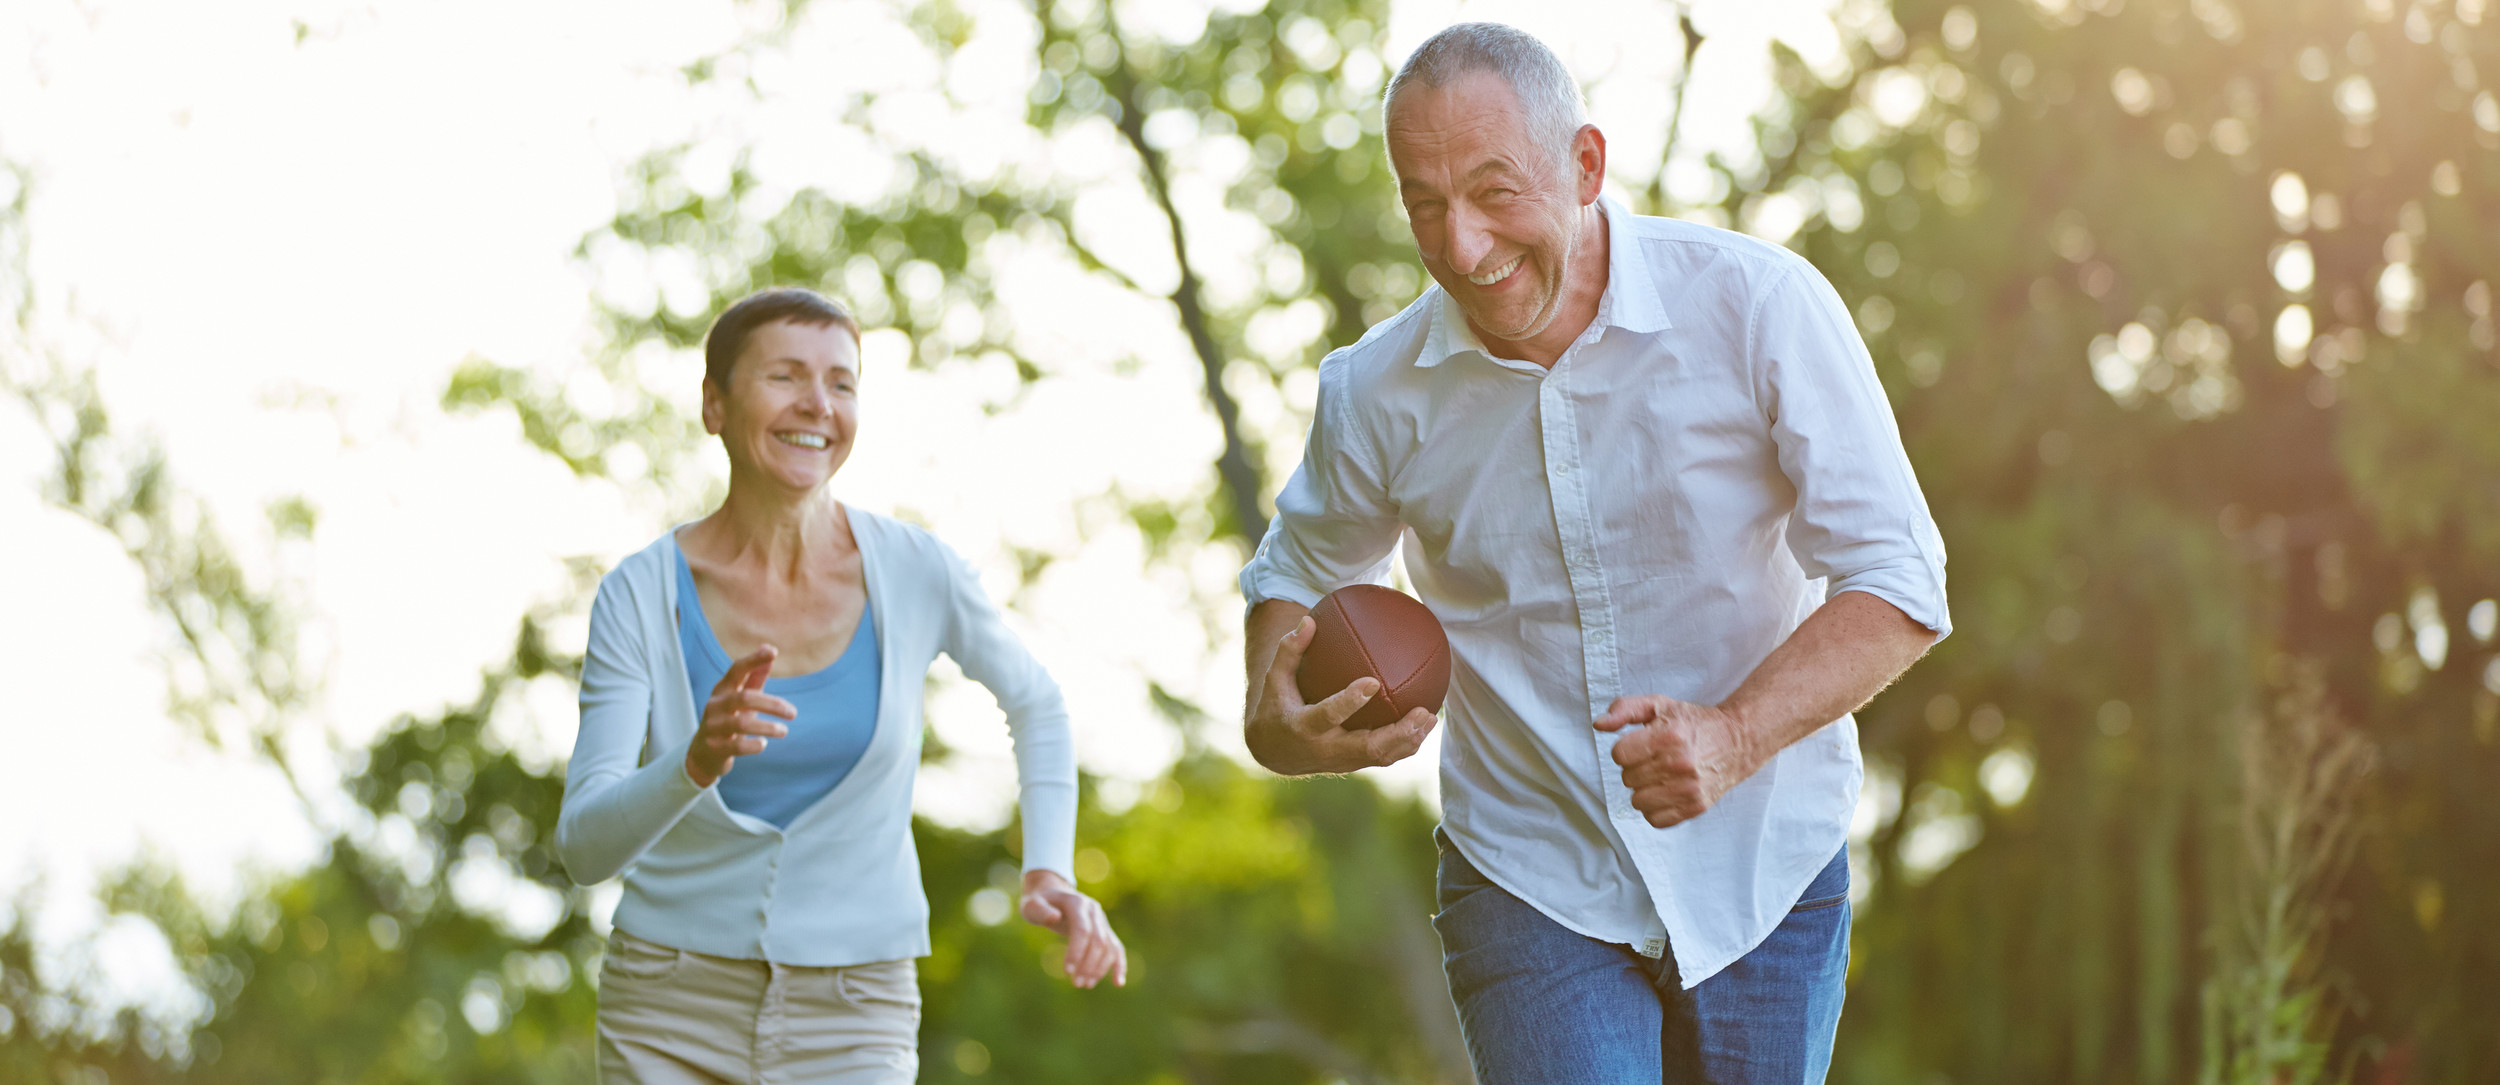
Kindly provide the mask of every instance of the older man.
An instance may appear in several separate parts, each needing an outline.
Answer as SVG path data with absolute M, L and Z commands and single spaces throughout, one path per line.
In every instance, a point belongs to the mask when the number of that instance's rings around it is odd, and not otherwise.
M 1307 609 L 1339 585 L 1379 578 L 1402 535 L 1408 574 L 1452 640 L 1438 894 L 1446 973 L 1478 1075 L 1486 1084 L 1821 1081 L 1843 998 L 1849 913 L 1845 836 L 1862 774 L 1852 712 L 1948 632 L 1942 547 L 1866 353 L 1839 298 L 1812 266 L 1780 246 L 1692 223 L 1635 216 L 1601 194 L 1607 150 L 1563 65 L 1533 37 L 1497 24 L 1460 24 L 1427 40 L 1390 83 L 1383 104 L 1392 170 L 1434 289 L 1325 361 L 1307 451 L 1241 584 L 1250 606 L 1246 741 L 1262 763 L 1282 774 L 1358 771 L 1412 755 L 1437 721 L 1421 709 L 1378 731 L 1341 726 L 1377 689 L 1372 679 L 1308 705 L 1291 678 L 1313 633 Z

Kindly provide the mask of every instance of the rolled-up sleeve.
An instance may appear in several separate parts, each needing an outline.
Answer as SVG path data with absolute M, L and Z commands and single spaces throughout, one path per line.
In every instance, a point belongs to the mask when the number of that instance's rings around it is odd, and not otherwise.
M 949 612 L 943 649 L 967 676 L 989 690 L 1007 719 L 1018 771 L 1023 870 L 1054 870 L 1074 884 L 1073 855 L 1078 801 L 1076 761 L 1070 720 L 1058 685 L 1005 623 L 984 590 L 977 573 L 953 549 L 935 541 L 945 563 Z
M 1757 306 L 1748 331 L 1758 400 L 1768 415 L 1781 469 L 1795 489 L 1796 503 L 1787 528 L 1789 547 L 1808 576 L 1827 579 L 1827 599 L 1847 591 L 1863 591 L 1885 600 L 1942 638 L 1952 631 L 1945 589 L 1945 548 L 1901 442 L 1893 415 L 1868 353 L 1840 297 L 1820 274 L 1801 263 L 1786 270 Z
M 674 826 L 704 793 L 685 772 L 686 746 L 663 752 L 646 762 L 641 759 L 650 729 L 654 689 L 637 627 L 637 609 L 624 582 L 613 574 L 602 581 L 592 608 L 580 683 L 580 729 L 567 768 L 566 787 L 558 818 L 555 849 L 569 876 L 578 884 L 591 884 L 617 875 Z
M 1384 581 L 1400 528 L 1394 505 L 1388 498 L 1377 462 L 1356 427 L 1342 366 L 1325 365 L 1303 460 L 1276 498 L 1276 512 L 1258 549 L 1239 577 L 1244 600 L 1250 607 L 1268 599 L 1284 599 L 1312 608 L 1330 591 L 1350 583 Z

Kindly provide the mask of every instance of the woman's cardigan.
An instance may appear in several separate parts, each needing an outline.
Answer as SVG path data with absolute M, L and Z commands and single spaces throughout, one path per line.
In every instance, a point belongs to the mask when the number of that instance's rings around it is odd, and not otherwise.
M 1055 683 L 1003 623 L 968 564 L 930 533 L 886 517 L 849 509 L 883 660 L 875 732 L 859 762 L 838 785 L 784 829 L 727 808 L 715 788 L 698 787 L 683 768 L 707 691 L 691 691 L 676 626 L 675 531 L 667 533 L 602 578 L 592 611 L 580 685 L 581 722 L 556 833 L 556 848 L 571 878 L 583 885 L 625 875 L 614 924 L 631 934 L 670 947 L 719 956 L 810 966 L 841 966 L 927 955 L 927 908 L 911 830 L 912 796 L 922 737 L 922 693 L 929 664 L 942 651 L 995 696 L 1011 729 L 1019 775 L 1024 867 L 1070 874 L 1076 801 L 1073 745 L 1067 715 Z

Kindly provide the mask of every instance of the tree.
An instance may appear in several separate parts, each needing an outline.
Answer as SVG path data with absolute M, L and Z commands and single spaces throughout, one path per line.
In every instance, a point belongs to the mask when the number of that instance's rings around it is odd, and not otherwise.
M 2306 886 L 2352 917 L 2296 951 L 2321 967 L 2309 1033 L 2338 1038 L 2331 1066 L 2457 1082 L 2491 1072 L 2490 997 L 2460 971 L 2490 957 L 2475 931 L 2496 840 L 2466 781 L 2489 771 L 2494 692 L 2485 619 L 2472 648 L 2448 632 L 2494 589 L 2492 397 L 2488 231 L 2500 113 L 2476 81 L 2495 45 L 2480 6 L 2200 3 L 1898 5 L 1859 35 L 1850 76 L 1830 85 L 1788 64 L 1786 105 L 1762 123 L 1763 169 L 1723 168 L 1718 213 L 1741 222 L 1808 221 L 1789 241 L 1834 279 L 1868 336 L 1952 552 L 1959 634 L 1864 715 L 1869 747 L 1907 809 L 1871 840 L 1876 886 L 1862 913 L 1858 970 L 1840 1054 L 1845 1078 L 1881 1081 L 1929 1069 L 1972 1080 L 2177 1080 L 2195 1072 L 2200 985 L 2214 982 L 2247 885 L 2240 821 L 2237 732 L 2251 718 L 2278 744 L 2298 720 L 2268 710 L 2301 673 L 2322 673 L 2322 707 L 2385 753 L 2360 802 L 2368 835 L 2352 881 Z
M 2498 61 L 2485 4 L 2066 0 L 1843 5 L 1845 64 L 1786 60 L 1754 154 L 1618 163 L 1617 182 L 1652 209 L 1746 227 L 1793 245 L 1831 278 L 1858 317 L 1951 550 L 1958 634 L 1860 715 L 1871 766 L 1852 990 L 1834 1077 L 2029 1081 L 2484 1080 L 2500 1062 L 2492 1020 L 2500 818 L 2480 796 L 2500 754 L 2500 427 L 2491 291 L 2500 107 L 2478 74 Z M 1162 6 L 907 7 L 896 21 L 937 87 L 1004 72 L 1020 102 L 1007 122 L 941 93 L 898 120 L 899 91 L 830 104 L 874 189 L 772 166 L 773 142 L 743 132 L 640 162 L 615 221 L 583 242 L 588 265 L 693 267 L 691 288 L 606 294 L 608 410 L 589 411 L 546 376 L 476 360 L 445 391 L 448 410 L 513 410 L 526 438 L 587 479 L 647 491 L 672 514 L 703 503 L 695 429 L 646 374 L 687 354 L 720 303 L 765 284 L 828 286 L 908 342 L 910 365 L 969 383 L 1006 373 L 1000 416 L 1106 360 L 1074 356 L 1019 296 L 1021 268 L 1062 270 L 1131 354 L 1107 363 L 1142 383 L 1185 372 L 1208 450 L 1196 485 L 1088 503 L 1150 540 L 1148 567 L 1223 643 L 1236 603 L 1192 570 L 1237 558 L 1294 446 L 1312 365 L 1422 287 L 1382 169 L 1375 106 L 1385 12 L 1375 4 L 1280 0 L 1178 19 Z M 1132 988 L 1077 996 L 1037 965 L 1049 940 L 1001 917 L 1015 833 L 918 829 L 936 917 L 923 1056 L 931 1079 L 1183 1081 L 1464 1080 L 1421 918 L 1429 882 L 1428 811 L 1353 780 L 1275 781 L 1227 755 L 1230 709 L 1141 678 L 1186 750 L 1164 780 L 1083 784 L 1081 871 L 1138 953 Z M 598 957 L 589 901 L 546 864 L 558 774 L 502 747 L 491 724 L 529 682 L 565 682 L 576 664 L 547 632 L 579 597 L 541 607 L 469 704 L 415 714 L 349 763 L 328 861 L 268 888 L 229 926 L 207 923 L 163 877 L 135 871 L 113 900 L 163 930 L 214 1007 L 200 1027 L 89 1019 L 27 966 L 24 934 L 0 938 L 0 1068 L 37 1080 L 93 1064 L 130 1079 L 537 1080 L 581 1075 Z M 114 430 L 86 384 L 19 343 L 9 385 L 62 453 L 53 500 L 114 530 L 171 626 L 220 663 L 177 704 L 215 705 L 238 743 L 318 683 L 289 668 L 283 588 L 236 578 L 160 457 Z M 687 74 L 771 105 L 770 57 L 826 46 L 825 15 L 797 5 L 779 28 Z M 1028 592 L 1067 554 L 1009 552 Z M 514 926 L 513 895 L 538 902 L 537 923 Z

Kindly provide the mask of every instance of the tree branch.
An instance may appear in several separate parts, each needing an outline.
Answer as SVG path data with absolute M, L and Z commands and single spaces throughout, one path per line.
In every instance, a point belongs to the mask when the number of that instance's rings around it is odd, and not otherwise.
M 1254 548 L 1266 533 L 1267 519 L 1259 504 L 1264 480 L 1240 431 L 1238 406 L 1223 386 L 1224 359 L 1209 326 L 1202 296 L 1202 287 L 1189 258 L 1186 231 L 1170 193 L 1167 163 L 1161 151 L 1148 143 L 1143 130 L 1144 116 L 1138 100 L 1136 75 L 1128 65 L 1124 48 L 1118 65 L 1105 76 L 1106 89 L 1118 108 L 1115 125 L 1140 159 L 1148 189 L 1166 219 L 1178 273 L 1178 284 L 1168 297 L 1176 309 L 1202 367 L 1205 395 L 1220 424 L 1224 445 L 1215 466 L 1232 522 L 1228 526 L 1245 551 Z M 1120 32 L 1107 6 L 1103 13 L 1107 31 L 1117 39 Z
M 1138 293 L 1152 293 L 1131 276 L 1108 262 L 1077 238 L 1071 228 L 1063 231 L 1063 242 L 1077 259 L 1080 266 L 1087 270 L 1107 275 L 1125 288 Z
M 1662 215 L 1667 213 L 1665 186 L 1665 171 L 1680 139 L 1680 128 L 1693 62 L 1703 38 L 1691 18 L 1688 7 L 1679 4 L 1678 23 L 1684 45 L 1682 64 L 1677 74 L 1674 87 L 1675 99 L 1659 158 L 1659 165 L 1646 189 L 1647 213 Z

